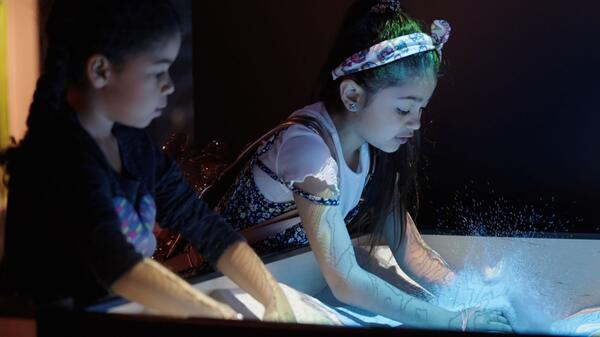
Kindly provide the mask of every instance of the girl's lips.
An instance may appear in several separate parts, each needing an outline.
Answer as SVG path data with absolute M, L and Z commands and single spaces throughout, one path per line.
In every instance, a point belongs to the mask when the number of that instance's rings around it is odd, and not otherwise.
M 408 137 L 394 137 L 394 141 L 395 140 L 401 144 L 403 144 L 407 143 L 410 138 Z

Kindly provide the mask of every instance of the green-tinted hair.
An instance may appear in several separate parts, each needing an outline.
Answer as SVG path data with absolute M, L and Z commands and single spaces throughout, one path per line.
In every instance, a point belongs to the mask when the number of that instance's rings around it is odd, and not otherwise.
M 440 59 L 436 50 L 416 54 L 382 66 L 366 71 L 362 75 L 357 75 L 356 78 L 361 80 L 362 84 L 371 93 L 387 87 L 401 84 L 405 81 L 415 78 L 424 77 L 437 77 L 440 67 Z M 419 23 L 402 12 L 398 12 L 388 20 L 384 20 L 376 31 L 378 32 L 377 37 L 379 42 L 414 33 L 423 31 Z
M 322 101 L 339 102 L 339 83 L 344 79 L 351 78 L 366 89 L 368 94 L 373 94 L 382 89 L 387 87 L 400 85 L 408 80 L 421 77 L 437 77 L 440 69 L 440 60 L 437 51 L 433 50 L 409 56 L 388 64 L 342 77 L 336 80 L 332 80 L 331 71 L 338 66 L 347 58 L 355 53 L 366 49 L 380 42 L 405 35 L 422 32 L 426 33 L 419 22 L 404 12 L 400 11 L 374 12 L 370 10 L 379 1 L 365 0 L 357 0 L 349 10 L 344 20 L 325 68 L 321 80 L 321 84 L 326 83 L 319 96 Z

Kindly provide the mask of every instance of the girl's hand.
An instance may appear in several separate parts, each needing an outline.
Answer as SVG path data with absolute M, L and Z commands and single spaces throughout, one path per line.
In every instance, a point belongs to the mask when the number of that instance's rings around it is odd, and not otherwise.
M 216 303 L 211 309 L 215 312 L 215 318 L 228 319 L 235 320 L 239 320 L 243 319 L 243 316 L 239 313 L 235 311 L 229 306 L 225 304 L 220 303 Z
M 183 318 L 192 317 L 203 317 L 225 319 L 241 319 L 240 315 L 227 305 L 221 303 L 194 288 L 184 280 L 157 262 L 146 257 L 113 283 L 111 289 L 117 294 L 129 300 L 143 305 L 147 310 L 164 315 Z
M 500 260 L 494 267 L 488 266 L 486 266 L 483 270 L 483 279 L 486 284 L 491 285 L 496 283 L 502 281 L 503 272 L 504 268 L 504 260 Z
M 218 260 L 216 268 L 229 278 L 262 304 L 265 308 L 263 319 L 268 321 L 285 322 L 295 322 L 295 317 L 287 299 L 280 285 L 268 270 L 260 259 L 252 249 L 246 242 L 240 241 L 227 249 Z
M 460 312 L 461 322 L 461 331 L 494 332 L 511 333 L 513 331 L 508 320 L 501 311 L 473 308 L 463 310 Z
M 271 304 L 266 307 L 263 317 L 264 321 L 278 322 L 295 323 L 296 319 L 292 309 L 284 294 L 282 298 L 276 299 L 271 302 Z

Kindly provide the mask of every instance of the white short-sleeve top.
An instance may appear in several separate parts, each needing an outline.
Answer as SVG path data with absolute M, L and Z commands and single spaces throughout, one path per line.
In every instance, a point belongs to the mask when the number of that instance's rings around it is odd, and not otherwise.
M 360 149 L 359 163 L 355 172 L 347 164 L 344 158 L 337 130 L 323 103 L 314 103 L 295 112 L 290 116 L 309 116 L 317 119 L 326 131 L 330 134 L 337 153 L 333 154 L 324 139 L 307 126 L 301 125 L 294 125 L 285 130 L 275 139 L 271 148 L 258 158 L 280 178 L 286 182 L 293 183 L 303 182 L 307 177 L 314 177 L 327 183 L 337 194 L 343 218 L 359 203 L 369 170 L 370 162 L 368 144 L 363 144 Z M 293 201 L 293 192 L 286 186 L 272 178 L 259 167 L 255 165 L 252 169 L 252 174 L 256 185 L 265 198 L 273 202 L 286 202 Z

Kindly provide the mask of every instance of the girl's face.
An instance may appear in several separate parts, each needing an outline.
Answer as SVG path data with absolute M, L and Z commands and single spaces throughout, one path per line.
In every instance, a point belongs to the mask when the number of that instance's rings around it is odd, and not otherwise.
M 160 116 L 167 103 L 167 97 L 174 92 L 174 87 L 169 74 L 169 68 L 178 55 L 181 44 L 181 38 L 179 34 L 175 34 L 156 43 L 152 48 L 129 57 L 127 61 L 117 70 L 112 72 L 107 84 L 101 91 L 102 109 L 109 120 L 131 127 L 142 128 L 148 126 L 153 119 Z
M 409 80 L 403 85 L 385 88 L 380 90 L 370 98 L 370 102 L 357 112 L 356 130 L 364 140 L 373 146 L 387 153 L 395 152 L 413 136 L 414 132 L 420 128 L 420 120 L 422 111 L 427 105 L 437 85 L 436 79 L 431 77 Z

